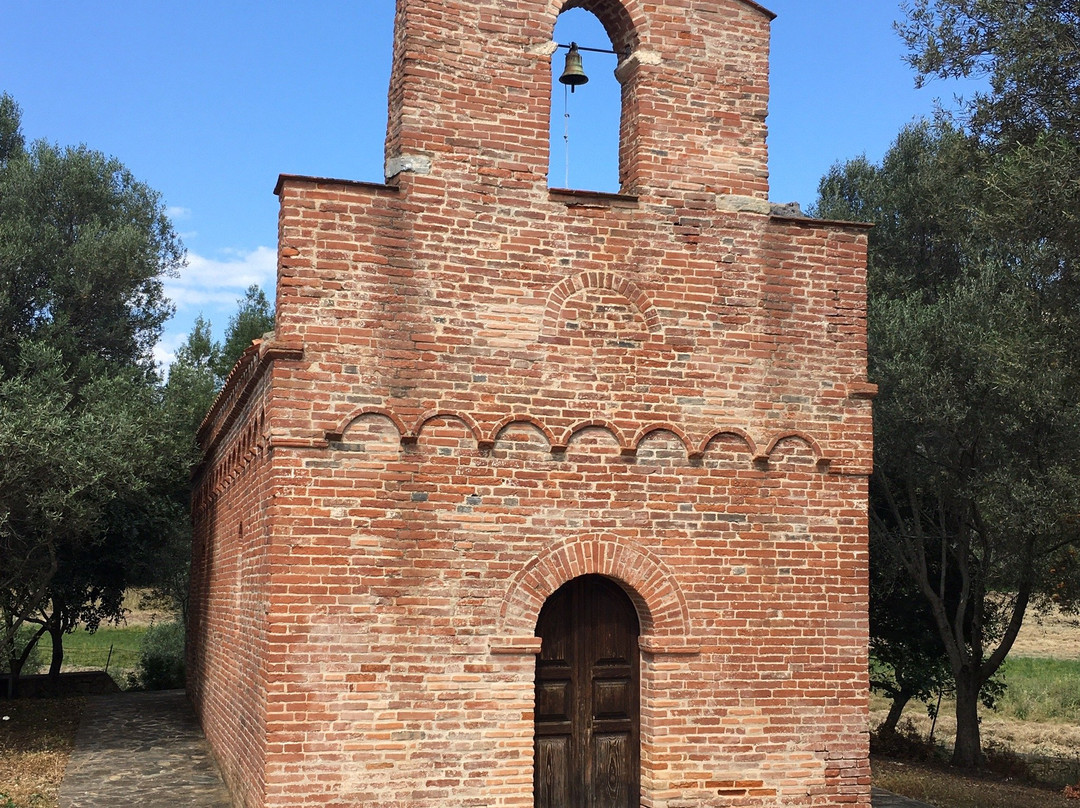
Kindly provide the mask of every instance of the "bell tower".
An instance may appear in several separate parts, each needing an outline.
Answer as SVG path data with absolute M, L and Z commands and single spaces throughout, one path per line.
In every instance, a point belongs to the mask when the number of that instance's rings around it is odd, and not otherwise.
M 619 58 L 616 75 L 622 87 L 620 192 L 652 199 L 685 192 L 712 193 L 767 199 L 766 117 L 768 105 L 768 53 L 770 12 L 747 0 L 726 0 L 694 4 L 650 4 L 629 0 L 528 0 L 513 4 L 490 2 L 472 4 L 426 0 L 398 0 L 385 170 L 389 180 L 410 171 L 462 183 L 469 175 L 475 181 L 546 191 L 551 62 L 556 47 L 551 38 L 557 14 L 571 8 L 583 8 L 599 17 Z
M 242 357 L 200 429 L 203 461 L 196 473 L 188 687 L 237 805 L 246 808 L 711 808 L 768 805 L 869 808 L 867 653 L 867 479 L 871 469 L 871 385 L 866 380 L 865 227 L 798 217 L 768 202 L 766 128 L 770 12 L 746 0 L 398 0 L 383 181 L 375 182 L 282 175 L 275 190 L 280 199 L 276 329 Z M 554 22 L 568 8 L 584 8 L 600 19 L 620 60 L 620 189 L 616 194 L 548 187 L 549 129 Z

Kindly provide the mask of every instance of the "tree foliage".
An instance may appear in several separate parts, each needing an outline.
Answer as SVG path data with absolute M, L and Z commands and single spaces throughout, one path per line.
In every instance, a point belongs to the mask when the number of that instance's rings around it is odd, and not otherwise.
M 877 730 L 882 739 L 895 734 L 904 709 L 913 699 L 934 710 L 942 694 L 952 691 L 948 656 L 936 628 L 928 605 L 910 577 L 897 562 L 889 547 L 878 546 L 878 542 L 888 539 L 875 531 L 871 548 L 870 647 L 871 656 L 870 681 L 871 689 L 891 699 L 890 711 Z
M 200 458 L 201 452 L 196 443 L 196 434 L 219 389 L 219 381 L 214 368 L 220 357 L 220 347 L 212 338 L 209 323 L 199 316 L 184 344 L 176 352 L 163 393 L 163 404 L 165 416 L 177 435 L 176 449 L 181 458 L 177 466 L 184 472 L 174 478 L 169 500 L 185 514 L 162 539 L 157 548 L 153 574 L 147 576 L 157 600 L 180 615 L 182 622 L 186 622 L 191 536 L 191 523 L 189 511 L 191 489 L 189 471 Z
M 195 452 L 194 437 L 220 386 L 220 378 L 216 370 L 221 362 L 221 347 L 212 339 L 210 323 L 198 316 L 185 342 L 177 351 L 169 370 L 166 388 L 166 402 L 171 411 L 173 419 L 183 426 L 185 432 L 191 439 L 190 451 Z
M 8 95 L 0 106 L 0 143 L 6 150 L 0 163 L 0 364 L 10 375 L 18 365 L 22 342 L 31 340 L 57 347 L 79 384 L 94 373 L 91 367 L 101 362 L 152 368 L 152 349 L 173 309 L 164 297 L 162 279 L 182 264 L 183 250 L 160 203 L 158 194 L 136 179 L 117 161 L 83 147 L 61 149 L 41 140 L 23 149 L 17 107 Z
M 156 193 L 135 179 L 120 163 L 84 147 L 61 149 L 40 140 L 27 148 L 21 133 L 18 106 L 8 95 L 0 96 L 0 457 L 0 606 L 6 615 L 0 643 L 8 651 L 21 626 L 33 622 L 54 635 L 54 652 L 62 656 L 61 635 L 79 622 L 91 627 L 120 615 L 122 589 L 154 553 L 154 542 L 182 518 L 170 496 L 183 469 L 177 430 L 167 422 L 151 352 L 172 309 L 163 295 L 162 279 L 180 265 L 184 253 Z
M 78 625 L 93 630 L 102 622 L 122 618 L 124 590 L 131 585 L 152 586 L 183 614 L 190 542 L 189 470 L 198 457 L 194 434 L 234 362 L 251 343 L 273 327 L 273 311 L 259 287 L 249 287 L 228 326 L 224 347 L 213 342 L 208 324 L 200 318 L 161 385 L 151 352 L 172 309 L 163 292 L 163 279 L 181 266 L 184 252 L 156 194 L 117 162 L 83 146 L 63 149 L 43 141 L 27 145 L 21 133 L 19 108 L 9 96 L 0 94 L 0 457 L 0 612 L 0 650 L 16 675 L 45 632 L 54 639 L 51 672 L 58 675 L 63 659 L 63 636 Z
M 1080 7 L 1072 0 L 914 0 L 904 4 L 906 19 L 898 27 L 909 48 L 908 62 L 916 69 L 919 84 L 934 77 L 982 77 L 990 86 L 963 103 L 953 118 L 980 144 L 995 169 L 986 179 L 982 224 L 994 238 L 1040 243 L 1040 254 L 1028 258 L 1041 264 L 1042 275 L 1055 281 L 1053 291 L 1063 296 L 1065 306 L 1072 305 L 1080 294 L 1076 263 L 1080 252 L 1080 103 Z
M 974 133 L 995 145 L 1031 144 L 1047 132 L 1077 142 L 1080 137 L 1080 7 L 1073 0 L 914 0 L 903 4 L 907 18 L 898 27 L 909 49 L 908 61 L 916 71 L 920 85 L 932 77 L 985 77 L 990 89 L 975 94 L 964 107 L 965 117 Z
M 872 484 L 872 531 L 894 552 L 929 606 L 956 685 L 958 730 L 953 762 L 969 766 L 980 762 L 977 704 L 1010 648 L 1030 603 L 1051 599 L 1074 604 L 1078 587 L 1080 480 L 1075 466 L 1080 432 L 1077 343 L 1080 330 L 1080 277 L 1080 9 L 1070 0 L 910 0 L 899 28 L 920 83 L 935 77 L 983 77 L 989 84 L 950 115 L 942 112 L 938 131 L 925 126 L 904 131 L 879 168 L 862 159 L 834 169 L 821 183 L 821 215 L 874 221 L 870 258 L 870 369 L 881 390 L 875 411 L 876 469 Z
M 186 458 L 183 468 L 187 470 L 199 460 L 202 449 L 195 444 L 198 429 L 236 361 L 245 350 L 274 326 L 274 315 L 265 295 L 258 286 L 250 286 L 237 304 L 237 311 L 230 319 L 223 345 L 213 339 L 210 323 L 199 315 L 185 342 L 178 350 L 169 371 L 164 391 L 164 404 L 170 424 L 181 433 L 179 450 Z M 190 520 L 186 519 L 159 545 L 154 586 L 157 595 L 186 617 L 190 540 Z M 172 500 L 187 506 L 190 496 L 190 480 L 186 475 L 177 483 Z
M 949 126 L 906 128 L 878 167 L 862 159 L 834 168 L 821 184 L 817 215 L 873 221 L 869 260 L 869 352 L 871 378 L 880 385 L 874 413 L 875 455 L 871 510 L 873 565 L 898 563 L 922 597 L 950 667 L 957 700 L 956 764 L 976 765 L 981 759 L 977 706 L 1012 645 L 1030 603 L 1061 596 L 1060 581 L 1077 572 L 1072 548 L 1078 546 L 1080 505 L 1080 363 L 1074 351 L 1080 323 L 1060 272 L 1062 249 L 1019 228 L 1007 234 L 991 220 L 1001 212 L 992 205 L 1003 164 L 978 141 Z
M 237 301 L 238 310 L 230 319 L 224 342 L 216 351 L 212 366 L 222 384 L 234 365 L 246 349 L 250 347 L 254 340 L 261 339 L 266 332 L 274 330 L 274 313 L 262 289 L 254 284 L 247 288 L 243 298 Z
M 100 374 L 73 390 L 72 377 L 58 349 L 38 343 L 23 343 L 18 373 L 0 376 L 0 514 L 0 605 L 13 619 L 4 636 L 5 648 L 22 623 L 35 623 L 53 634 L 57 669 L 63 653 L 59 637 L 81 622 L 93 628 L 103 619 L 118 619 L 123 592 L 139 548 L 151 554 L 151 542 L 182 518 L 182 513 L 157 497 L 161 481 L 175 476 L 178 460 L 157 392 L 136 369 Z

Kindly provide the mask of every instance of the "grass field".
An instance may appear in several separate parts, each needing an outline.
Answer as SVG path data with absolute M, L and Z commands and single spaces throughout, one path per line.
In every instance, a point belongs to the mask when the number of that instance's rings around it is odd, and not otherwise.
M 124 622 L 120 626 L 104 625 L 92 634 L 80 628 L 65 636 L 63 641 L 64 653 L 63 672 L 86 670 L 108 670 L 123 688 L 126 683 L 126 674 L 135 670 L 143 636 L 151 625 L 170 620 L 172 616 L 168 611 L 157 608 L 145 608 L 145 596 L 133 590 L 125 600 L 124 606 L 127 611 Z M 41 667 L 40 672 L 47 672 L 52 651 L 51 637 L 46 633 L 39 642 Z M 0 808 L 6 808 L 1 801 Z M 27 674 L 36 672 L 25 670 Z
M 1008 687 L 996 710 L 999 715 L 1009 716 L 1021 721 L 1058 722 L 1080 725 L 1080 659 L 1065 660 L 1061 659 L 1019 657 L 1014 659 L 1008 659 L 1003 667 L 1003 677 Z
M 104 627 L 92 634 L 81 629 L 65 636 L 63 641 L 64 655 L 63 671 L 91 670 L 107 670 L 112 673 L 132 671 L 136 668 L 141 640 L 147 630 L 147 626 L 123 626 L 119 627 Z M 52 651 L 51 638 L 46 634 L 40 642 L 44 666 L 41 672 L 47 671 Z
M 981 731 L 984 745 L 999 771 L 979 778 L 963 775 L 945 766 L 955 729 L 954 703 L 944 700 L 933 735 L 939 760 L 925 763 L 876 757 L 873 763 L 875 785 L 944 808 L 1080 808 L 1079 800 L 1065 798 L 1061 785 L 1080 782 L 1080 620 L 1075 616 L 1052 612 L 1029 617 L 1002 672 L 1008 687 L 995 710 L 981 709 Z M 908 732 L 922 739 L 929 738 L 932 722 L 922 704 L 910 704 L 902 720 Z M 876 726 L 884 718 L 889 703 L 876 695 L 872 700 L 871 726 Z M 1033 787 L 1024 781 L 1027 776 L 1046 780 L 1045 786 Z

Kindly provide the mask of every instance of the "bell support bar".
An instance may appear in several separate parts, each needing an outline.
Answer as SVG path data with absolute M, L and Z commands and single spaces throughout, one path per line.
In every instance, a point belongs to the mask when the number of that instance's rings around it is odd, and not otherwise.
M 556 43 L 557 48 L 569 49 L 576 46 L 577 50 L 581 51 L 590 52 L 611 54 L 623 57 L 629 56 L 633 49 L 628 48 L 622 52 L 611 49 L 600 49 L 576 45 L 576 43 L 566 44 Z

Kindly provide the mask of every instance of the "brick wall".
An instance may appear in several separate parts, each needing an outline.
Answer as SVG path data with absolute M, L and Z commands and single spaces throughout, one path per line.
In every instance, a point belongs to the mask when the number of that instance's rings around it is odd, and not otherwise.
M 766 201 L 765 128 L 768 14 L 745 2 L 573 2 L 599 14 L 617 47 L 635 48 L 624 64 L 623 195 L 547 190 L 549 39 L 559 3 L 399 1 L 387 152 L 391 185 L 282 176 L 276 333 L 243 360 L 202 430 L 207 451 L 197 501 L 191 690 L 231 786 L 242 806 L 532 806 L 534 629 L 544 599 L 575 576 L 598 572 L 618 582 L 636 604 L 641 624 L 641 738 L 642 806 L 869 805 L 866 717 L 866 478 L 870 469 L 870 394 L 865 375 L 864 231 L 861 227 L 771 216 Z
M 267 379 L 262 376 L 267 365 L 258 363 L 258 352 L 253 349 L 242 359 L 199 438 L 209 452 L 199 472 L 199 485 L 193 498 L 194 532 L 188 624 L 187 662 L 189 694 L 200 709 L 204 727 L 239 805 L 261 805 L 265 762 L 265 665 L 273 650 L 268 643 L 266 617 L 269 594 L 268 542 L 273 492 L 266 423 Z

